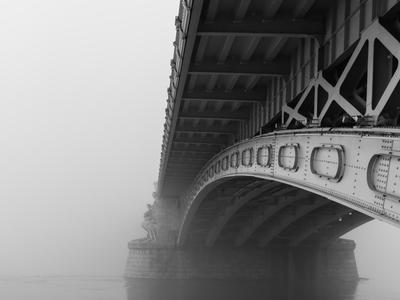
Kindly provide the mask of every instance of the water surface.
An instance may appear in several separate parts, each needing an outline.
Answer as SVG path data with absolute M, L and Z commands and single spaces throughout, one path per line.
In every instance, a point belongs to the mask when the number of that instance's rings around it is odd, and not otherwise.
M 65 277 L 55 276 L 37 277 L 0 277 L 0 299 L 13 300 L 154 300 L 262 300 L 400 300 L 400 285 L 396 283 L 396 278 L 380 279 L 363 279 L 357 282 L 350 283 L 336 282 L 300 282 L 295 285 L 291 285 L 275 282 L 237 280 L 233 281 L 207 280 L 150 280 L 142 279 L 125 281 L 122 277 Z

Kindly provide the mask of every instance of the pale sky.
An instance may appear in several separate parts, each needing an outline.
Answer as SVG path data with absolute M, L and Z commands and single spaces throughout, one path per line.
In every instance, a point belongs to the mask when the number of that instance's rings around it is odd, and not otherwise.
M 45 273 L 122 274 L 127 252 L 126 244 L 130 239 L 144 235 L 140 225 L 146 204 L 152 201 L 153 183 L 157 180 L 165 106 L 175 31 L 174 18 L 178 10 L 178 0 L 153 1 L 123 0 L 74 0 L 62 1 L 0 0 L 0 231 L 0 273 L 32 274 Z
M 121 275 L 125 264 L 128 240 L 146 235 L 140 227 L 146 203 L 152 202 L 153 183 L 157 180 L 165 106 L 175 31 L 174 18 L 178 11 L 179 0 L 150 1 L 146 0 L 71 0 L 65 1 L 43 0 L 0 0 L 0 271 L 0 275 Z M 387 268 L 399 269 L 400 230 L 382 223 L 374 222 L 357 229 L 351 236 L 359 243 L 357 253 L 361 275 L 384 274 Z

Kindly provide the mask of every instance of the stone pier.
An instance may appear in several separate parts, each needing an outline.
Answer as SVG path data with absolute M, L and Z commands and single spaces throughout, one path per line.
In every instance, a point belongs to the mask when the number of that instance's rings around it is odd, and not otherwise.
M 316 249 L 306 247 L 293 249 L 274 247 L 270 249 L 250 248 L 215 247 L 211 248 L 185 247 L 179 248 L 169 245 L 163 245 L 142 240 L 137 240 L 129 242 L 129 254 L 125 274 L 127 278 L 179 279 L 234 279 L 238 278 L 253 279 L 305 279 L 309 280 L 322 279 L 336 279 L 349 281 L 358 279 L 358 273 L 354 254 L 355 242 L 348 240 L 340 239 L 328 247 Z
M 160 279 L 223 279 L 302 280 L 328 279 L 349 281 L 358 279 L 357 265 L 354 254 L 355 244 L 353 240 L 338 239 L 325 246 L 312 245 L 292 248 L 287 246 L 272 245 L 267 247 L 261 247 L 249 245 L 238 247 L 228 244 L 224 246 L 216 246 L 211 247 L 188 244 L 180 247 L 176 243 L 180 217 L 179 208 L 176 201 L 165 199 L 161 201 L 155 201 L 146 214 L 148 220 L 157 232 L 155 241 L 151 239 L 149 234 L 148 238 L 134 240 L 128 243 L 129 253 L 125 273 L 125 278 Z

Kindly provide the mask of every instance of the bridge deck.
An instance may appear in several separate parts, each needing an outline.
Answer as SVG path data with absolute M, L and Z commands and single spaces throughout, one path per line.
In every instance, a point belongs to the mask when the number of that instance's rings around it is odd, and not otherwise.
M 359 38 L 360 32 L 372 23 L 375 18 L 385 14 L 398 1 L 382 1 L 276 0 L 271 1 L 259 0 L 186 0 L 181 2 L 179 15 L 176 20 L 177 32 L 174 57 L 171 63 L 172 71 L 168 99 L 159 178 L 159 194 L 165 197 L 181 195 L 207 160 L 224 148 L 238 141 L 256 135 L 260 130 L 269 131 L 280 119 L 280 113 L 285 105 L 302 93 L 310 81 L 318 75 L 318 71 L 342 60 L 344 55 Z M 296 115 L 302 117 L 304 109 Z M 307 103 L 306 110 L 311 108 Z

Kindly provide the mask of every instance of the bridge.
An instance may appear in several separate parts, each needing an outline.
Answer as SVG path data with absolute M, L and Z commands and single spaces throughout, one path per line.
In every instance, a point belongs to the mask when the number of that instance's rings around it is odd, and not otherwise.
M 146 227 L 155 239 L 131 242 L 132 260 L 128 260 L 127 275 L 154 276 L 164 271 L 135 272 L 136 257 L 144 249 L 169 248 L 162 258 L 141 259 L 158 260 L 163 270 L 172 269 L 165 277 L 180 273 L 182 277 L 209 274 L 238 276 L 245 274 L 258 274 L 262 277 L 270 277 L 272 272 L 284 269 L 283 277 L 305 274 L 333 277 L 344 271 L 350 279 L 357 276 L 353 252 L 354 242 L 339 238 L 345 233 L 373 219 L 377 219 L 400 227 L 400 4 L 393 0 L 182 0 L 175 23 L 177 29 L 168 96 L 156 200 Z M 183 273 L 170 264 L 184 264 L 182 256 L 195 261 Z M 212 264 L 228 269 L 224 275 L 214 269 Z

